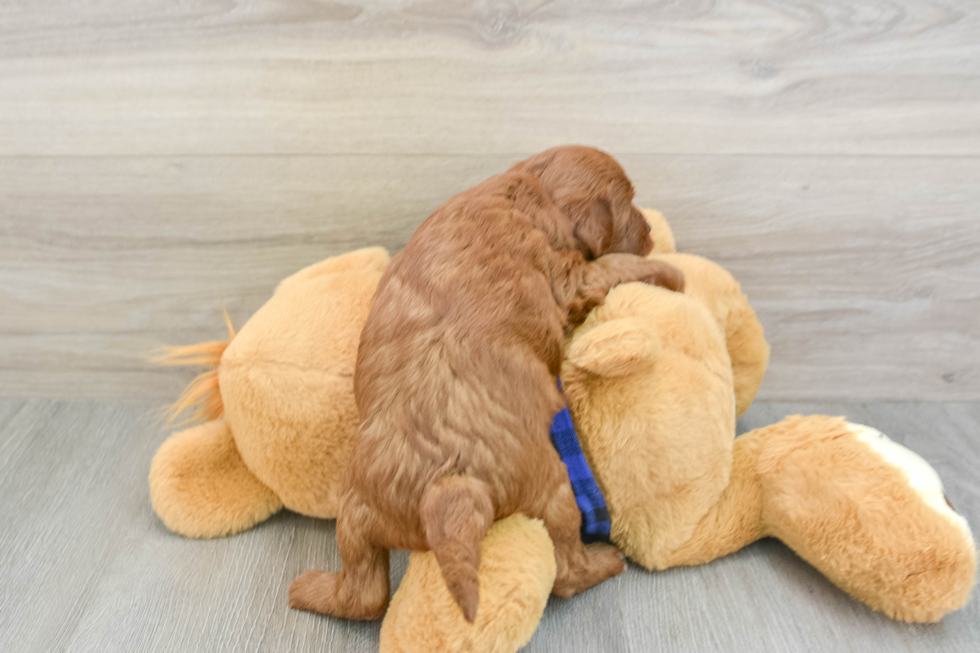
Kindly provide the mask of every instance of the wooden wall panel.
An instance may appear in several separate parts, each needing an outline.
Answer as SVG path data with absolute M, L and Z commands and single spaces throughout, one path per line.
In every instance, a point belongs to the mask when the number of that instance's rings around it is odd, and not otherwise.
M 980 396 L 980 200 L 980 11 L 966 3 L 907 0 L 845 4 L 808 2 L 552 3 L 383 1 L 376 2 L 107 2 L 8 2 L 0 11 L 0 394 L 171 397 L 188 378 L 183 372 L 147 370 L 142 356 L 156 346 L 219 336 L 223 302 L 239 324 L 267 298 L 277 280 L 306 263 L 362 245 L 402 246 L 420 220 L 449 196 L 536 150 L 565 141 L 595 144 L 619 156 L 637 184 L 639 201 L 666 211 L 684 250 L 708 255 L 730 268 L 749 291 L 773 342 L 773 364 L 761 396 L 791 399 L 879 398 L 974 399 Z

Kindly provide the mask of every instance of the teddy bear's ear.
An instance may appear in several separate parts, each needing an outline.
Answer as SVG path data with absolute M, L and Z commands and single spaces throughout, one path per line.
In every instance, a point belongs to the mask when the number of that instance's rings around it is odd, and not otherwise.
M 654 248 L 651 254 L 676 253 L 676 246 L 674 236 L 668 223 L 661 212 L 648 208 L 642 208 L 641 211 L 651 229 L 651 237 L 654 242 Z
M 660 341 L 656 333 L 635 318 L 622 318 L 605 322 L 573 338 L 568 350 L 567 359 L 570 364 L 596 375 L 613 377 L 627 375 L 651 365 L 656 361 L 661 349 Z

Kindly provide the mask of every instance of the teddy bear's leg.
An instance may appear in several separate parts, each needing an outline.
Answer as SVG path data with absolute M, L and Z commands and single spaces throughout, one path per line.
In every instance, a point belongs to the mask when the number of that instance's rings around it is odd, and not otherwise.
M 834 416 L 787 417 L 781 438 L 769 443 L 760 466 L 766 489 L 764 516 L 768 530 L 850 595 L 894 618 L 915 622 L 931 622 L 964 605 L 969 598 L 976 576 L 976 547 L 966 520 L 952 509 L 937 473 L 924 459 L 870 427 L 853 424 Z
M 736 439 L 731 482 L 718 503 L 699 524 L 690 540 L 671 555 L 666 566 L 700 564 L 735 551 L 763 536 L 777 537 L 847 593 L 893 618 L 916 622 L 932 622 L 967 603 L 975 580 L 976 548 L 968 525 L 946 501 L 938 475 L 924 460 L 871 428 L 849 423 L 840 417 L 816 416 L 791 416 L 774 425 L 750 432 Z
M 240 456 L 231 433 L 225 421 L 220 418 L 174 434 L 162 444 L 153 458 L 149 477 L 151 498 L 154 509 L 168 528 L 187 537 L 202 538 L 222 537 L 242 531 L 264 520 L 282 508 L 280 499 L 247 469 Z
M 768 429 L 760 429 L 736 438 L 733 449 L 733 461 L 729 484 L 717 502 L 702 519 L 687 542 L 664 557 L 664 562 L 655 568 L 664 569 L 671 567 L 703 564 L 736 551 L 767 535 L 762 515 L 763 495 L 762 479 L 758 470 L 759 458 L 765 444 Z
M 517 514 L 494 523 L 483 541 L 479 569 L 480 603 L 475 622 L 468 623 L 448 590 L 435 555 L 431 552 L 416 552 L 411 555 L 407 571 L 393 597 L 381 628 L 379 653 L 420 653 L 434 651 L 469 651 L 473 653 L 514 653 L 529 641 L 539 623 L 554 582 L 556 570 L 553 546 L 542 522 Z
M 792 416 L 772 425 L 754 430 L 735 439 L 732 452 L 732 466 L 729 483 L 717 502 L 702 519 L 687 542 L 666 556 L 662 565 L 657 565 L 657 569 L 703 564 L 741 549 L 759 539 L 773 534 L 766 512 L 767 502 L 766 490 L 771 488 L 773 474 L 782 464 L 785 457 L 798 450 L 805 450 L 811 440 L 818 440 L 833 436 L 834 430 L 827 435 L 822 416 L 810 417 Z

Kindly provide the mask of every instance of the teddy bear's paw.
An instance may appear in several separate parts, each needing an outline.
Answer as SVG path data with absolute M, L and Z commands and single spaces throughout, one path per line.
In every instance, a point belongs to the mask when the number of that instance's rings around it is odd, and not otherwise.
M 214 420 L 175 434 L 165 441 L 154 456 L 149 477 L 151 501 L 154 509 L 168 528 L 187 537 L 202 538 L 222 537 L 242 531 L 266 519 L 283 507 L 279 497 L 257 479 L 244 464 L 225 420 Z
M 871 427 L 847 422 L 846 427 L 861 444 L 867 447 L 869 457 L 878 467 L 874 474 L 881 479 L 894 478 L 891 484 L 881 483 L 870 496 L 860 497 L 854 506 L 865 507 L 868 514 L 858 512 L 872 533 L 877 546 L 874 569 L 879 570 L 875 578 L 864 587 L 856 584 L 855 595 L 867 601 L 871 606 L 899 619 L 917 622 L 937 621 L 945 614 L 965 605 L 974 583 L 976 566 L 976 545 L 967 521 L 954 510 L 946 495 L 939 475 L 925 459 Z
M 941 479 L 933 467 L 917 453 L 895 442 L 876 429 L 864 425 L 848 422 L 848 429 L 856 435 L 858 439 L 882 457 L 887 464 L 902 471 L 908 481 L 908 485 L 928 506 L 947 519 L 962 532 L 965 538 L 975 547 L 973 537 L 966 519 L 956 512 L 945 493 Z

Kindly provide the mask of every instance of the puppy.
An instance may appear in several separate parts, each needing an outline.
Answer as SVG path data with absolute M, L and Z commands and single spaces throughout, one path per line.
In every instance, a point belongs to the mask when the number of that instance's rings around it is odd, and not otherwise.
M 543 521 L 554 543 L 557 569 L 553 593 L 568 597 L 623 571 L 624 563 L 616 548 L 603 544 L 583 545 L 580 539 L 580 515 L 565 468 L 549 439 L 550 420 L 565 404 L 556 383 L 563 355 L 565 330 L 601 301 L 613 285 L 639 280 L 682 291 L 684 277 L 675 267 L 642 258 L 653 246 L 646 220 L 632 203 L 633 187 L 620 166 L 609 155 L 590 148 L 569 146 L 547 150 L 451 199 L 422 223 L 406 247 L 393 258 L 378 287 L 360 342 L 354 378 L 355 395 L 362 422 L 359 437 L 344 475 L 336 532 L 344 569 L 339 573 L 307 571 L 292 582 L 289 606 L 351 619 L 374 619 L 383 616 L 390 598 L 388 549 L 433 550 L 449 590 L 468 621 L 475 620 L 479 598 L 478 571 L 482 540 L 493 521 L 518 512 Z

